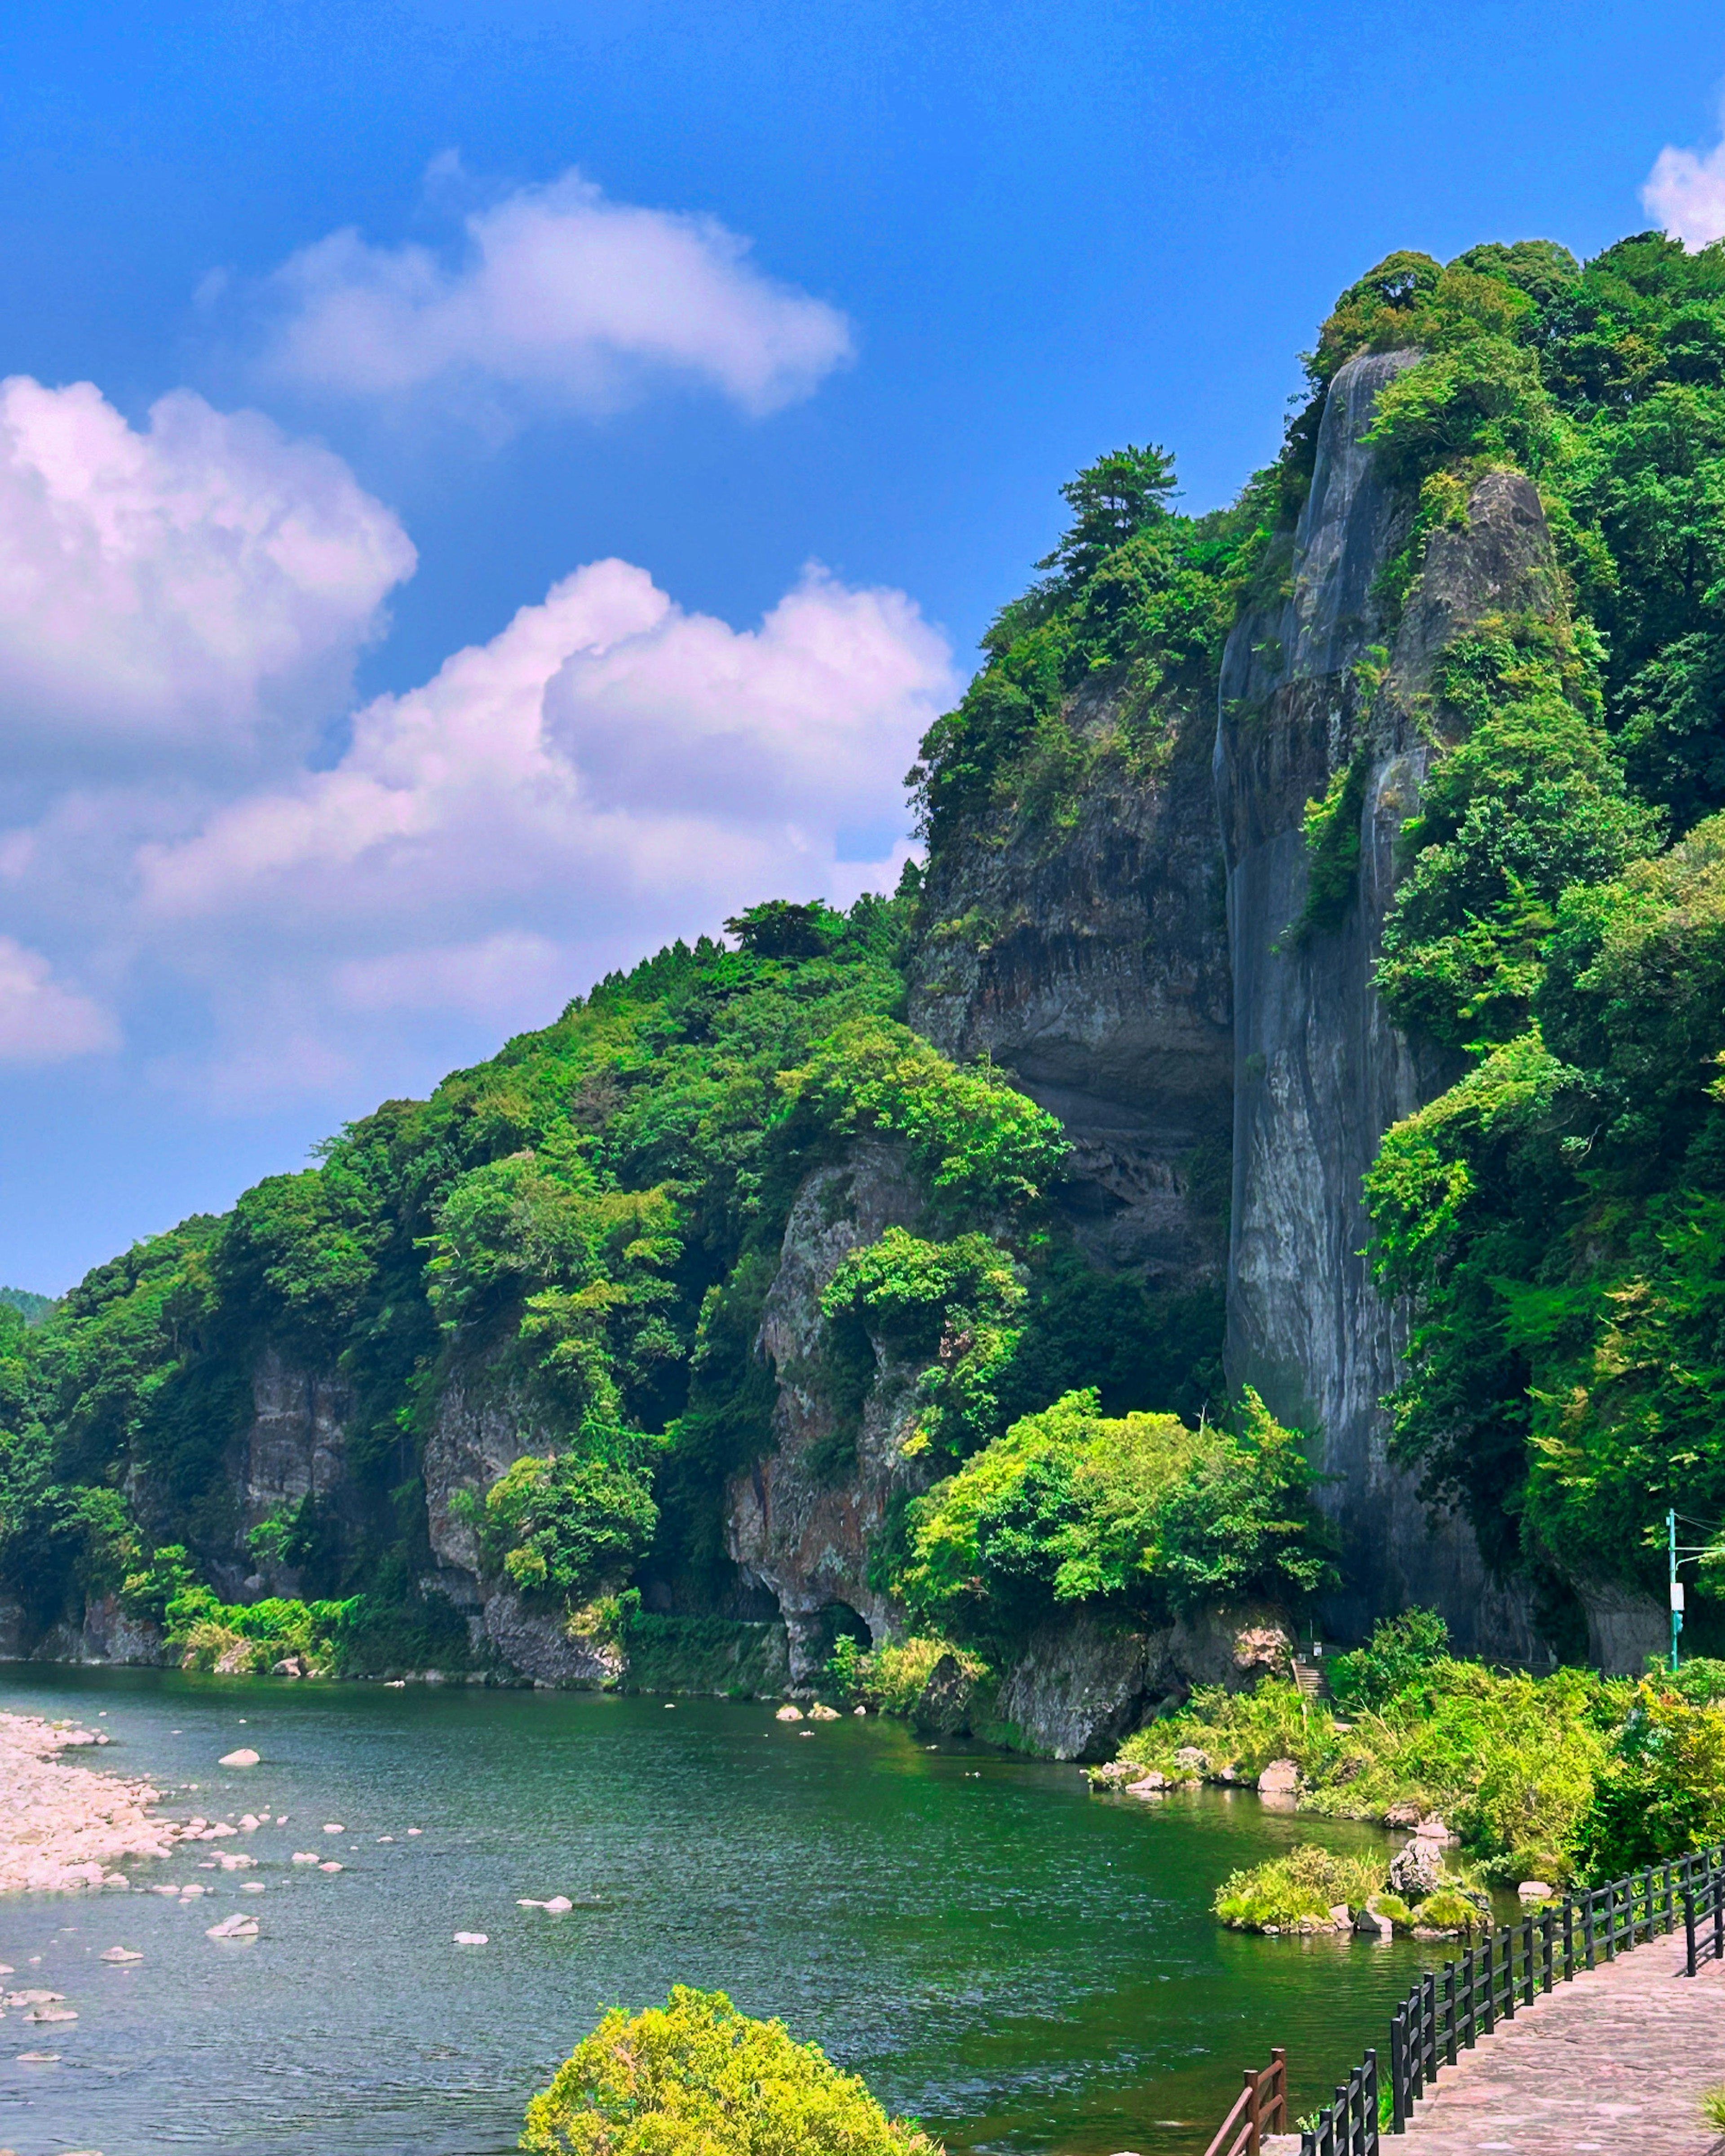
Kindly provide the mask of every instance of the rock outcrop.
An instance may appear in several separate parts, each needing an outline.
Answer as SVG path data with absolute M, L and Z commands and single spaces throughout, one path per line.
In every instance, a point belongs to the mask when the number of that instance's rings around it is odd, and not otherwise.
M 931 926 L 913 964 L 909 1022 L 957 1060 L 988 1055 L 1064 1123 L 1075 1154 L 1063 1200 L 1081 1245 L 1095 1262 L 1141 1269 L 1150 1285 L 1180 1287 L 1219 1278 L 1225 1259 L 1225 1174 L 1232 1086 L 1232 1034 L 1225 910 L 1209 767 L 1212 714 L 1169 711 L 1159 754 L 1137 771 L 1118 753 L 1100 752 L 1070 819 L 1024 819 L 1003 834 L 980 833 L 953 840 L 931 863 L 924 910 Z M 1117 685 L 1081 691 L 1069 717 L 1073 733 L 1091 746 L 1118 728 L 1121 692 Z
M 877 1642 L 892 1630 L 894 1611 L 867 1578 L 869 1551 L 895 1487 L 921 1486 L 913 1467 L 901 1456 L 901 1420 L 916 1373 L 880 1358 L 853 1439 L 849 1438 L 819 1363 L 820 1296 L 846 1256 L 875 1242 L 889 1227 L 915 1224 L 921 1199 L 898 1147 L 866 1141 L 855 1146 L 845 1163 L 819 1168 L 807 1178 L 793 1203 L 783 1236 L 778 1273 L 768 1297 L 758 1342 L 778 1373 L 771 1453 L 732 1483 L 727 1494 L 727 1548 L 747 1579 L 772 1592 L 785 1620 L 793 1685 L 814 1684 L 831 1647 L 831 1612 L 854 1613 Z
M 1323 414 L 1312 485 L 1296 531 L 1286 595 L 1244 615 L 1230 638 L 1224 664 L 1214 771 L 1227 868 L 1237 1048 L 1227 1358 L 1230 1382 L 1253 1383 L 1278 1417 L 1320 1434 L 1325 1496 L 1342 1528 L 1348 1586 L 1326 1618 L 1344 1636 L 1359 1637 L 1376 1614 L 1416 1602 L 1440 1609 L 1463 1650 L 1526 1656 L 1536 1651 L 1525 1599 L 1492 1585 L 1463 1519 L 1427 1512 L 1407 1476 L 1388 1461 L 1384 1396 L 1396 1382 L 1403 1317 L 1376 1293 L 1361 1254 L 1368 1236 L 1360 1187 L 1385 1128 L 1432 1097 L 1457 1075 L 1438 1055 L 1417 1049 L 1389 1023 L 1373 983 L 1400 824 L 1414 811 L 1432 748 L 1428 686 L 1433 660 L 1457 633 L 1489 613 L 1555 613 L 1562 600 L 1538 492 L 1520 475 L 1495 472 L 1474 485 L 1465 529 L 1438 531 L 1398 620 L 1383 594 L 1381 572 L 1409 531 L 1409 502 L 1385 482 L 1364 436 L 1379 389 L 1414 355 L 1388 352 L 1355 358 L 1337 374 Z M 1296 938 L 1307 886 L 1303 811 L 1357 757 L 1363 767 L 1358 891 L 1338 923 Z M 1376 682 L 1363 667 L 1377 645 L 1389 667 Z
M 1045 1627 L 1032 1635 L 998 1685 L 968 1676 L 957 1657 L 948 1654 L 933 1666 L 912 1715 L 918 1728 L 946 1736 L 968 1735 L 1060 1760 L 1104 1760 L 1158 1702 L 1181 1701 L 1199 1683 L 1244 1690 L 1266 1674 L 1287 1674 L 1293 1645 L 1273 1612 L 1219 1610 L 1146 1633 L 1111 1627 L 1084 1616 Z

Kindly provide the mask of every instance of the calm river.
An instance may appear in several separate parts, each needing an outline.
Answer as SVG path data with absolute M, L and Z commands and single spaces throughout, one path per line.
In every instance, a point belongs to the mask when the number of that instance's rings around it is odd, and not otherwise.
M 146 1671 L 43 1671 L 0 1669 L 0 1707 L 82 1719 L 113 1734 L 101 1766 L 155 1779 L 174 1814 L 285 1814 L 288 1825 L 131 1868 L 136 1881 L 206 1882 L 212 1891 L 188 1904 L 136 1891 L 0 1901 L 0 1956 L 26 1984 L 65 1993 L 76 2023 L 31 2030 L 15 2010 L 0 2020 L 0 2140 L 24 2156 L 77 2149 L 124 2156 L 180 2148 L 282 2156 L 486 2156 L 513 2148 L 524 2104 L 609 2003 L 654 2003 L 676 1981 L 726 1989 L 750 2014 L 777 2015 L 959 2151 L 1185 2153 L 1202 2148 L 1249 2066 L 1286 2044 L 1300 2108 L 1314 2105 L 1384 2024 L 1419 1950 L 1336 1940 L 1260 1940 L 1224 1933 L 1207 1912 L 1218 1880 L 1302 1835 L 1355 1845 L 1368 1830 L 1294 1821 L 1220 1791 L 1151 1805 L 1091 1797 L 1081 1773 L 952 1743 L 927 1750 L 899 1723 L 848 1718 L 801 1734 L 760 1704 L 420 1687 L 272 1685 Z M 255 1942 L 210 1942 L 205 1927 L 243 1908 L 261 1922 Z M 256 1855 L 254 1871 L 199 1871 L 215 1847 Z M 263 1754 L 257 1769 L 221 1770 L 218 1756 L 244 1744 Z M 562 1892 L 578 1905 L 562 1917 L 516 1906 Z M 115 1944 L 142 1951 L 139 1964 L 105 1967 L 96 1957 Z M 346 1867 L 331 1876 L 289 1861 L 310 1848 Z M 458 1929 L 488 1933 L 485 1948 L 453 1945 Z

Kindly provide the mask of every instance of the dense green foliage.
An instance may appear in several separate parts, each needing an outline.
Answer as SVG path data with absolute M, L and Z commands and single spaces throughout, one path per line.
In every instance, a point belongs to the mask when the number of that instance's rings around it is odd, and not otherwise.
M 742 2015 L 724 1994 L 673 1986 L 665 2006 L 629 2015 L 614 2007 L 528 2106 L 520 2148 L 532 2156 L 939 2156 L 938 2146 L 910 2123 L 889 2118 L 858 2077 L 840 2073 L 815 2046 L 798 2043 L 777 2020 L 763 2022 Z
M 1291 1682 L 1268 1678 L 1246 1694 L 1200 1689 L 1180 1712 L 1153 1722 L 1125 1742 L 1121 1757 L 1132 1766 L 1180 1779 L 1253 1779 L 1271 1759 L 1292 1759 L 1300 1769 L 1300 1808 L 1325 1815 L 1407 1823 L 1441 1815 L 1482 1877 L 1493 1883 L 1609 1877 L 1725 1837 L 1725 1666 L 1697 1663 L 1691 1676 L 1631 1681 L 1565 1669 L 1542 1680 L 1449 1657 L 1429 1612 L 1380 1622 L 1368 1646 L 1338 1661 L 1347 1718 L 1305 1702 Z
M 31 1291 L 13 1288 L 0 1287 L 0 1306 L 16 1312 L 28 1324 L 39 1323 L 53 1306 L 53 1298 Z
M 550 1613 L 578 1614 L 634 1584 L 680 1620 L 728 1622 L 738 1608 L 721 1537 L 724 1482 L 770 1448 L 773 1375 L 755 1343 L 792 1201 L 813 1170 L 831 1169 L 828 1204 L 846 1207 L 846 1164 L 862 1144 L 896 1159 L 922 1217 L 851 1255 L 827 1287 L 812 1375 L 835 1410 L 825 1468 L 845 1470 L 864 1404 L 884 1368 L 915 1391 L 902 1449 L 915 1473 L 947 1472 L 1082 1377 L 1127 1409 L 1170 1396 L 1201 1405 L 1213 1380 L 1157 1330 L 1141 1283 L 1096 1275 L 1078 1256 L 1050 1207 L 1067 1149 L 1057 1122 L 986 1064 L 957 1067 L 896 1019 L 909 897 L 851 909 L 768 902 L 729 923 L 740 947 L 675 946 L 418 1102 L 392 1102 L 327 1145 L 315 1167 L 259 1184 L 223 1219 L 194 1219 L 94 1272 L 37 1328 L 0 1307 L 0 1584 L 41 1625 L 113 1593 L 192 1661 L 262 1667 L 292 1651 L 321 1669 L 400 1666 L 418 1644 L 441 1667 L 469 1661 L 462 1620 L 415 1584 L 431 1568 L 423 1474 L 425 1449 L 446 1409 L 508 1419 L 521 1453 L 491 1485 L 449 1499 L 485 1572 Z M 345 1422 L 347 1474 L 261 1522 L 237 1517 L 233 1460 L 253 1413 L 253 1378 L 274 1356 L 286 1383 L 316 1373 Z M 244 1550 L 259 1620 L 212 1585 Z
M 1385 1885 L 1387 1860 L 1378 1854 L 1341 1855 L 1313 1843 L 1301 1843 L 1283 1856 L 1230 1874 L 1217 1889 L 1213 1902 L 1214 1912 L 1231 1928 L 1274 1932 L 1328 1928 L 1330 1910 L 1341 1905 L 1356 1915 L 1369 1903 L 1376 1903 Z
M 1070 1393 L 1044 1412 L 1021 1419 L 909 1508 L 905 1558 L 892 1583 L 914 1614 L 956 1637 L 982 1640 L 1024 1630 L 1076 1603 L 1153 1622 L 1215 1603 L 1256 1595 L 1294 1606 L 1331 1576 L 1326 1549 L 1309 1501 L 1312 1475 L 1295 1436 L 1276 1425 L 1253 1393 L 1245 1394 L 1239 1435 L 1210 1426 L 1194 1432 L 1173 1416 L 1142 1414 L 1104 1419 L 1094 1391 Z

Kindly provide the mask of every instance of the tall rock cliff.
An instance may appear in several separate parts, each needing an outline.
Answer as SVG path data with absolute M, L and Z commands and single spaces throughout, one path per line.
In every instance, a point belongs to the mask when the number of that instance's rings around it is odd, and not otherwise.
M 1225 1175 L 1231 1108 L 1232 1024 L 1223 882 L 1209 770 L 1212 731 L 1208 711 L 1168 711 L 1163 753 L 1153 771 L 1136 772 L 1103 749 L 1068 819 L 1019 818 L 1002 829 L 971 833 L 932 859 L 924 901 L 929 929 L 912 968 L 909 1022 L 956 1060 L 988 1054 L 1064 1123 L 1075 1154 L 1063 1201 L 1081 1245 L 1096 1263 L 1140 1269 L 1151 1287 L 1186 1288 L 1220 1277 L 1225 1258 Z M 1081 740 L 1107 737 L 1118 717 L 1119 685 L 1106 682 L 1076 697 L 1068 722 Z
M 1376 1294 L 1362 1253 L 1368 1235 L 1360 1186 L 1384 1132 L 1459 1075 L 1389 1024 L 1373 983 L 1401 823 L 1412 814 L 1445 718 L 1430 694 L 1433 663 L 1452 639 L 1490 614 L 1554 613 L 1563 602 L 1538 492 L 1519 475 L 1490 472 L 1472 487 L 1464 527 L 1437 530 L 1399 615 L 1384 593 L 1384 568 L 1409 535 L 1412 505 L 1388 485 L 1365 436 L 1380 388 L 1417 355 L 1394 352 L 1356 357 L 1337 373 L 1323 413 L 1314 473 L 1281 591 L 1238 621 L 1225 652 L 1214 767 L 1225 859 L 1236 1033 L 1227 1362 L 1230 1382 L 1253 1383 L 1278 1417 L 1320 1433 L 1326 1496 L 1343 1532 L 1348 1587 L 1327 1614 L 1332 1628 L 1358 1636 L 1377 1614 L 1414 1602 L 1440 1608 L 1465 1650 L 1536 1653 L 1524 1598 L 1490 1583 L 1466 1521 L 1426 1509 L 1409 1476 L 1389 1462 L 1384 1396 L 1395 1383 L 1404 1321 Z M 1305 806 L 1349 768 L 1360 798 L 1358 886 L 1338 919 L 1299 932 L 1308 890 Z

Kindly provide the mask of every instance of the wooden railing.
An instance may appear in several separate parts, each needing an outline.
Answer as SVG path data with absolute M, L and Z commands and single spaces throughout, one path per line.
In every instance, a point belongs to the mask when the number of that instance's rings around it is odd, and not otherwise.
M 1680 1912 L 1686 1931 L 1686 1974 L 1692 1977 L 1708 1953 L 1725 1963 L 1725 1847 L 1715 1847 L 1576 1894 L 1507 1926 L 1490 1926 L 1441 1972 L 1425 1971 L 1393 2015 L 1390 2028 L 1388 2124 L 1395 2134 L 1404 2132 L 1413 2107 L 1442 2069 L 1539 1994 L 1656 1935 L 1674 1932 Z M 1369 2050 L 1332 2102 L 1301 2133 L 1301 2156 L 1378 2156 L 1380 2102 L 1376 2052 Z
M 1206 2152 L 1206 2156 L 1259 2156 L 1261 2134 L 1288 2131 L 1286 2061 L 1285 2050 L 1274 2049 L 1268 2068 L 1245 2071 L 1245 2086 Z

